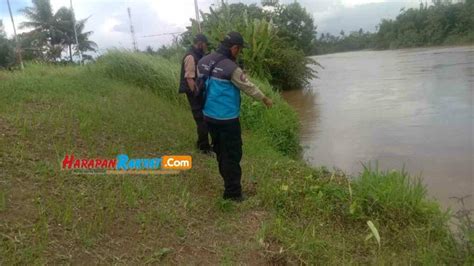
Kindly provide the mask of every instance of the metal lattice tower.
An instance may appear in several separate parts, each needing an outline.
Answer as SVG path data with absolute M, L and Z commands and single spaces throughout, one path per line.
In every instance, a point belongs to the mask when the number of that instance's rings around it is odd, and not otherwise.
M 138 51 L 137 43 L 135 33 L 134 27 L 132 22 L 131 11 L 130 7 L 127 8 L 128 14 L 130 25 L 130 29 L 132 40 L 133 47 L 135 51 Z

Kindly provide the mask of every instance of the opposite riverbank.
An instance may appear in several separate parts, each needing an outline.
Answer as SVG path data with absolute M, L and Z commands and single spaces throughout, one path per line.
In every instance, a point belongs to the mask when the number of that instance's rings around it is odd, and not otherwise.
M 0 264 L 27 263 L 185 263 L 220 264 L 306 263 L 310 264 L 375 263 L 471 264 L 473 257 L 468 245 L 460 245 L 448 228 L 449 215 L 442 212 L 437 203 L 426 199 L 426 191 L 420 182 L 396 171 L 384 173 L 368 168 L 355 180 L 349 180 L 341 173 L 330 172 L 323 168 L 311 168 L 299 159 L 298 123 L 296 114 L 266 82 L 256 81 L 275 101 L 275 108 L 268 110 L 244 96 L 242 120 L 244 131 L 243 186 L 250 199 L 241 204 L 220 200 L 222 184 L 214 159 L 194 151 L 194 123 L 184 98 L 177 94 L 179 66 L 162 58 L 129 53 L 113 52 L 106 55 L 96 63 L 82 67 L 58 67 L 43 65 L 29 65 L 24 72 L 0 73 L 0 127 L 2 135 L 0 161 L 2 172 L 0 179 Z M 60 170 L 60 162 L 66 153 L 73 153 L 77 156 L 110 158 L 122 153 L 135 157 L 150 157 L 171 154 L 189 154 L 193 156 L 193 169 L 174 175 L 150 176 L 118 175 L 82 175 Z

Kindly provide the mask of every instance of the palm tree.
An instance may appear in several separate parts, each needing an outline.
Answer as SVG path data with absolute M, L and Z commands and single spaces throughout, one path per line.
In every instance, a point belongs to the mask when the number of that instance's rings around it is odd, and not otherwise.
M 19 10 L 27 17 L 28 21 L 21 23 L 20 28 L 31 28 L 32 30 L 26 34 L 32 49 L 40 51 L 40 54 L 46 54 L 47 58 L 54 61 L 61 57 L 62 52 L 66 49 L 68 49 L 70 61 L 73 61 L 73 54 L 77 54 L 79 50 L 83 52 L 97 50 L 97 44 L 88 39 L 93 32 L 83 32 L 87 19 L 77 21 L 76 28 L 79 45 L 76 45 L 74 35 L 74 19 L 72 11 L 66 7 L 62 7 L 54 14 L 49 0 L 32 0 L 33 6 Z M 77 50 L 73 53 L 73 46 Z
M 80 20 L 76 22 L 76 31 L 79 45 L 77 46 L 75 41 L 74 30 L 74 16 L 71 10 L 62 6 L 55 14 L 56 22 L 57 27 L 61 33 L 62 45 L 68 49 L 70 60 L 72 63 L 73 59 L 72 47 L 76 45 L 76 50 L 74 54 L 78 54 L 79 51 L 84 52 L 91 51 L 95 52 L 98 47 L 96 43 L 89 40 L 90 35 L 94 32 L 90 31 L 84 32 L 85 23 L 86 23 L 88 18 Z
M 75 39 L 73 29 L 73 15 L 70 9 L 62 7 L 55 13 L 55 23 L 61 33 L 55 41 L 61 44 L 63 48 L 66 47 L 68 48 L 69 52 L 70 61 L 73 62 L 72 55 L 73 57 L 72 50 L 72 45 L 75 44 Z
M 53 49 L 51 39 L 55 36 L 54 23 L 54 18 L 52 9 L 51 4 L 49 0 L 32 0 L 33 6 L 24 8 L 19 11 L 24 14 L 28 21 L 20 23 L 20 29 L 29 28 L 33 29 L 27 33 L 27 38 L 31 40 L 30 47 L 27 49 L 38 49 L 42 54 L 45 52 L 49 52 L 49 55 L 54 57 L 56 53 L 51 53 Z
M 83 53 L 89 51 L 97 52 L 98 46 L 94 41 L 89 40 L 90 35 L 92 35 L 94 31 L 90 31 L 84 32 L 84 30 L 85 24 L 88 18 L 84 19 L 83 19 L 76 22 L 76 27 L 78 42 L 78 50 L 82 52 Z M 87 55 L 88 54 L 83 54 L 83 59 L 91 59 L 91 56 Z

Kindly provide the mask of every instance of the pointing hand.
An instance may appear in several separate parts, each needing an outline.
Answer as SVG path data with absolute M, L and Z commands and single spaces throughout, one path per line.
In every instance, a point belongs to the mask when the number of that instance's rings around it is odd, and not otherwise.
M 267 108 L 271 108 L 273 105 L 273 103 L 271 99 L 267 97 L 264 97 L 266 98 L 262 98 L 264 99 L 262 100 L 265 105 Z

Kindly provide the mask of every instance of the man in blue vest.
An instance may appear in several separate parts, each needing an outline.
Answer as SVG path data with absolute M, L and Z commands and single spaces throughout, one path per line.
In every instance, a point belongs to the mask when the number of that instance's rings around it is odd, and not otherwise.
M 211 150 L 208 135 L 208 129 L 204 119 L 202 111 L 203 105 L 203 95 L 196 90 L 195 84 L 197 76 L 197 70 L 196 66 L 198 61 L 202 58 L 207 51 L 208 40 L 204 34 L 197 34 L 193 41 L 193 45 L 187 52 L 183 58 L 181 68 L 180 82 L 179 93 L 185 93 L 187 97 L 197 128 L 197 132 L 198 138 L 197 143 L 197 147 L 202 153 L 209 154 Z
M 239 202 L 243 200 L 241 184 L 241 170 L 240 163 L 242 155 L 242 149 L 241 128 L 239 119 L 240 113 L 241 98 L 240 91 L 242 91 L 256 100 L 261 101 L 268 107 L 272 106 L 272 101 L 267 97 L 251 82 L 247 78 L 244 72 L 236 63 L 237 57 L 245 46 L 243 38 L 239 32 L 229 32 L 221 43 L 217 51 L 202 58 L 198 63 L 198 74 L 210 77 L 206 80 L 205 100 L 203 112 L 204 118 L 207 123 L 212 140 L 213 149 L 216 154 L 220 173 L 224 180 L 224 199 L 227 199 Z

